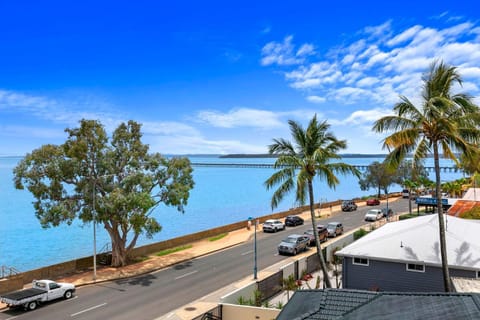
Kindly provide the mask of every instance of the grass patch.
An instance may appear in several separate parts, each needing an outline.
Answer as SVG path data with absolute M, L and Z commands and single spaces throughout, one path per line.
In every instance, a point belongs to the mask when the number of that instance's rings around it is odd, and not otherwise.
M 191 248 L 192 248 L 192 245 L 190 244 L 188 245 L 186 245 L 173 248 L 163 250 L 157 253 L 156 252 L 156 256 L 163 256 L 176 252 Z
M 145 261 L 151 258 L 147 256 L 138 256 L 140 257 L 136 257 L 132 259 L 132 262 L 133 264 Z
M 208 238 L 208 240 L 214 242 L 212 241 L 216 241 L 223 238 L 229 234 L 227 233 L 221 233 L 223 234 L 219 234 L 219 235 Z
M 418 217 L 418 215 L 416 214 L 411 213 L 413 214 L 407 214 L 401 215 L 399 216 L 399 220 L 403 220 L 411 218 Z

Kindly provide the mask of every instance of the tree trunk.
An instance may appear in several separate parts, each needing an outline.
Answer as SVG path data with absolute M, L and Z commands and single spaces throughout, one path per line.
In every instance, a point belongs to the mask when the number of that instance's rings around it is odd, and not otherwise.
M 435 141 L 433 145 L 434 149 L 434 163 L 436 179 L 436 192 L 437 208 L 439 223 L 440 248 L 441 254 L 443 276 L 445 292 L 451 292 L 450 280 L 447 255 L 445 228 L 445 221 L 443 215 L 443 209 L 441 191 L 441 184 L 440 173 L 439 158 L 438 145 Z
M 110 228 L 106 226 L 106 228 L 109 234 L 111 239 L 112 251 L 112 258 L 111 267 L 119 267 L 126 266 L 128 262 L 128 251 L 126 248 L 125 242 L 120 235 L 116 228 Z
M 317 252 L 319 259 L 321 268 L 323 273 L 325 284 L 327 288 L 332 288 L 331 284 L 326 263 L 322 251 L 320 241 L 318 233 L 317 224 L 314 209 L 314 202 L 313 185 L 311 180 L 309 180 L 308 183 L 309 198 L 310 204 L 309 203 L 312 224 L 315 240 Z

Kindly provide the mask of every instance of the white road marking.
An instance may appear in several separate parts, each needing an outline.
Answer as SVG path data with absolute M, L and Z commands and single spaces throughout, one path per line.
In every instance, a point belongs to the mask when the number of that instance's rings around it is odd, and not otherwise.
M 98 308 L 107 305 L 107 303 L 102 303 L 102 304 L 94 306 L 78 312 L 70 315 L 72 316 L 70 317 L 74 317 L 81 314 Z
M 176 277 L 175 280 L 176 280 L 189 276 L 198 272 L 198 270 L 196 270 L 191 272 L 190 272 L 180 276 Z
M 6 319 L 7 320 L 9 320 L 17 318 L 19 316 L 15 316 L 11 317 Z
M 253 250 L 251 250 L 246 252 L 245 252 L 241 254 L 243 256 L 249 254 L 253 252 Z

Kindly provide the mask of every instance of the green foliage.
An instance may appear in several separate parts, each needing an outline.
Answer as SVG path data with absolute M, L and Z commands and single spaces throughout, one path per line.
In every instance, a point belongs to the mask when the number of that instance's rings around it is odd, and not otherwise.
M 400 215 L 399 218 L 399 220 L 403 220 L 413 218 L 419 216 L 415 214 L 403 214 L 405 215 Z
M 64 223 L 71 224 L 76 218 L 85 223 L 95 221 L 106 229 L 112 241 L 112 266 L 125 265 L 139 235 L 143 233 L 150 237 L 161 230 L 161 226 L 153 215 L 153 210 L 161 203 L 168 206 L 173 206 L 183 213 L 191 189 L 194 185 L 190 163 L 187 158 L 166 158 L 157 153 L 148 153 L 148 146 L 141 142 L 141 125 L 133 121 L 120 124 L 109 139 L 103 126 L 96 120 L 81 120 L 79 128 L 65 129 L 69 136 L 63 145 L 44 145 L 28 154 L 18 163 L 14 170 L 14 186 L 19 189 L 27 188 L 35 198 L 34 204 L 35 214 L 43 228 L 54 227 Z
M 369 233 L 369 231 L 364 230 L 366 229 L 361 228 L 359 229 L 353 233 L 353 236 L 354 240 L 357 240 Z
M 159 256 L 164 256 L 173 253 L 177 252 L 191 248 L 192 248 L 192 245 L 184 245 L 178 247 L 166 249 L 159 252 L 154 255 Z
M 254 305 L 258 307 L 260 307 L 262 305 L 263 295 L 261 291 L 257 289 L 257 290 L 254 291 Z
M 277 310 L 278 309 L 282 309 L 284 305 L 282 301 L 278 301 L 276 305 Z
M 393 184 L 397 183 L 401 183 L 401 178 L 396 170 L 390 169 L 386 164 L 375 161 L 367 167 L 367 170 L 363 173 L 362 177 L 359 181 L 359 183 L 361 190 L 368 190 L 371 188 L 377 189 L 377 197 L 380 197 L 382 189 L 386 193 L 388 193 L 388 188 Z
M 460 215 L 461 218 L 470 219 L 480 219 L 480 207 L 473 207 L 473 208 L 467 211 L 466 211 Z
M 253 294 L 254 294 L 253 300 L 251 297 L 249 298 L 248 299 L 242 296 L 238 297 L 237 300 L 237 304 L 242 305 L 246 305 L 260 307 L 262 306 L 263 295 L 261 291 L 259 290 L 255 290 Z M 269 306 L 269 302 L 267 300 L 265 303 L 266 307 L 268 307 Z
M 208 238 L 208 240 L 212 242 L 215 241 L 219 240 L 223 238 L 229 234 L 227 233 L 221 233 L 223 234 L 219 234 L 219 235 Z
M 237 304 L 242 305 L 249 305 L 249 300 L 242 296 L 240 296 L 239 298 L 238 296 L 237 303 Z

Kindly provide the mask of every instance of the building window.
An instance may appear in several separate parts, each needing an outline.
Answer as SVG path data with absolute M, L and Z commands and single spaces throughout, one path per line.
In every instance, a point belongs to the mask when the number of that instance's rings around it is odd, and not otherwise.
M 421 272 L 425 272 L 425 266 L 420 264 L 407 264 L 407 268 L 406 266 L 407 271 Z
M 480 278 L 480 271 L 477 271 L 477 278 Z
M 353 260 L 353 264 L 356 265 L 368 266 L 369 264 L 369 260 L 366 258 L 362 258 L 354 257 Z

